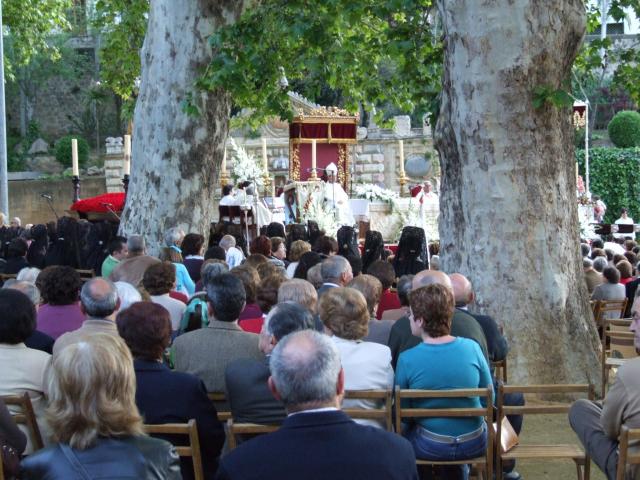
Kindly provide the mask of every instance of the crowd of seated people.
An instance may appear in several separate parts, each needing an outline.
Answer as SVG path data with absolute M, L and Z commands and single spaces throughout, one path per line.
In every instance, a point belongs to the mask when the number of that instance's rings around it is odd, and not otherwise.
M 376 233 L 368 234 L 362 257 L 350 231 L 342 231 L 340 242 L 316 230 L 314 236 L 290 238 L 281 229 L 269 228 L 248 245 L 232 235 L 221 236 L 205 249 L 203 235 L 169 228 L 158 256 L 148 254 L 144 236 L 108 238 L 97 273 L 103 276 L 83 281 L 77 270 L 86 265 L 82 252 L 96 252 L 82 244 L 89 235 L 74 221 L 60 221 L 55 232 L 76 230 L 73 250 L 59 234 L 43 249 L 28 255 L 34 239 L 12 238 L 6 248 L 21 259 L 5 263 L 25 265 L 0 291 L 0 354 L 4 360 L 0 375 L 1 395 L 29 393 L 48 449 L 34 453 L 30 440 L 23 446 L 18 434 L 15 447 L 30 454 L 24 462 L 24 478 L 36 478 L 46 471 L 53 478 L 64 478 L 69 454 L 86 468 L 114 469 L 125 474 L 147 468 L 147 478 L 193 478 L 192 461 L 178 461 L 167 442 L 145 443 L 142 423 L 184 423 L 193 417 L 198 427 L 205 478 L 244 478 L 243 458 L 262 459 L 268 440 L 243 438 L 235 452 L 225 454 L 225 432 L 217 412 L 230 410 L 233 421 L 282 426 L 278 434 L 269 434 L 275 446 L 317 448 L 310 438 L 339 432 L 376 441 L 398 455 L 367 454 L 365 459 L 381 471 L 394 471 L 384 478 L 416 478 L 415 460 L 468 459 L 481 455 L 487 447 L 487 427 L 481 418 L 424 420 L 397 426 L 409 442 L 384 435 L 384 425 L 376 420 L 357 420 L 377 430 L 361 430 L 334 408 L 375 409 L 381 405 L 375 400 L 342 399 L 345 390 L 498 387 L 491 363 L 505 359 L 510 347 L 498 323 L 491 317 L 475 313 L 473 285 L 463 274 L 442 272 L 430 263 L 423 231 L 407 226 L 395 253 L 387 252 Z M 585 279 L 595 298 L 636 298 L 638 278 L 632 267 L 638 248 L 633 241 L 618 245 L 627 251 L 618 253 L 597 244 L 582 248 Z M 253 467 L 267 478 L 289 467 L 296 472 L 294 453 L 270 458 L 268 469 Z M 114 409 L 129 409 L 121 420 L 85 410 L 87 401 L 104 408 L 118 396 Z M 440 402 L 426 399 L 420 406 L 480 406 L 478 397 Z M 440 470 L 444 478 L 468 478 L 468 467 Z M 513 463 L 504 465 L 504 479 L 520 478 Z M 80 403 L 77 422 L 69 422 L 70 402 Z M 522 416 L 508 416 L 517 434 L 522 428 Z M 522 405 L 521 395 L 505 396 L 505 404 Z M 577 422 L 582 413 L 571 418 L 580 435 L 589 435 Z M 92 376 L 77 376 L 81 369 L 91 369 Z M 325 478 L 320 467 L 310 478 Z M 606 457 L 603 469 L 618 460 Z M 111 465 L 122 450 L 121 465 Z M 340 442 L 328 448 L 336 455 Z M 61 476 L 57 476 L 56 462 L 61 462 Z M 51 258 L 67 259 L 52 265 Z M 596 416 L 590 404 L 582 406 Z

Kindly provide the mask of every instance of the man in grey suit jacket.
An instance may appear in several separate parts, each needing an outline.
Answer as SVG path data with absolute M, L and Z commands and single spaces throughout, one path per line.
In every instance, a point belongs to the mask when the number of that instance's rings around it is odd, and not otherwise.
M 325 291 L 331 288 L 342 287 L 346 286 L 353 278 L 353 272 L 350 264 L 346 258 L 338 255 L 327 257 L 321 264 L 321 273 L 323 282 L 322 286 L 318 289 L 318 300 Z
M 261 360 L 244 358 L 232 361 L 227 367 L 225 373 L 226 389 L 233 419 L 238 423 L 279 424 L 286 418 L 284 404 L 272 395 L 267 382 L 270 375 L 269 360 L 271 353 L 278 341 L 287 335 L 294 332 L 307 329 L 314 329 L 314 320 L 311 312 L 299 304 L 286 302 L 276 305 L 266 318 L 260 337 L 260 348 L 266 357 Z
M 224 374 L 226 366 L 235 359 L 247 357 L 257 360 L 264 358 L 258 347 L 259 336 L 253 333 L 245 332 L 238 326 L 238 318 L 245 305 L 246 294 L 241 280 L 230 274 L 222 274 L 211 279 L 205 286 L 208 298 L 208 311 L 210 322 L 207 327 L 186 333 L 176 338 L 174 345 L 175 368 L 179 371 L 190 373 L 197 376 L 204 382 L 208 392 L 216 392 L 225 391 Z

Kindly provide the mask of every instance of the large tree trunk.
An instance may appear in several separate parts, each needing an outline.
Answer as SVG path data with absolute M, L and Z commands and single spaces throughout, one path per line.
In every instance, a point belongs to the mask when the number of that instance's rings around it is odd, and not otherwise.
M 144 234 L 151 253 L 157 252 L 165 230 L 176 226 L 208 236 L 210 222 L 213 218 L 213 198 L 217 187 L 218 169 L 221 162 L 227 133 L 231 101 L 228 94 L 223 91 L 207 92 L 196 91 L 194 82 L 212 58 L 207 38 L 220 26 L 237 21 L 246 1 L 224 0 L 213 2 L 206 0 L 179 1 L 171 0 L 154 0 L 150 5 L 148 28 L 141 54 L 142 68 L 141 86 L 134 115 L 132 170 L 126 205 L 122 217 L 121 230 L 123 234 Z M 190 116 L 183 111 L 182 102 L 191 94 L 200 112 L 200 116 Z
M 569 109 L 548 105 L 536 110 L 531 104 L 536 86 L 548 85 L 559 89 L 570 76 L 571 67 L 585 32 L 585 14 L 582 0 L 438 0 L 444 30 L 445 56 L 442 103 L 436 133 L 436 147 L 440 155 L 442 170 L 440 232 L 443 267 L 447 272 L 462 272 L 473 281 L 479 308 L 505 324 L 505 331 L 511 345 L 509 360 L 510 382 L 596 382 L 599 376 L 597 352 L 599 345 L 590 310 L 580 260 L 572 128 Z

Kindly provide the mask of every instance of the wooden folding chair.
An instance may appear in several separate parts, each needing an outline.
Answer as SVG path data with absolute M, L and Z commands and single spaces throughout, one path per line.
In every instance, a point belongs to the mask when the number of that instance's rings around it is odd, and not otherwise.
M 594 318 L 597 326 L 601 328 L 604 317 L 608 317 L 607 312 L 613 312 L 618 315 L 616 315 L 609 318 L 623 318 L 627 302 L 626 298 L 623 300 L 599 300 L 596 313 L 594 314 Z
M 216 408 L 218 416 L 218 419 L 222 422 L 224 422 L 231 418 L 231 411 L 220 411 L 218 407 L 224 406 L 225 409 L 227 404 L 226 396 L 225 392 L 209 392 L 208 396 Z
M 204 480 L 204 476 L 202 464 L 202 460 L 198 433 L 195 419 L 191 419 L 185 424 L 178 424 L 174 423 L 168 424 L 143 425 L 145 430 L 149 435 L 183 435 L 188 437 L 190 443 L 186 446 L 182 445 L 175 445 L 177 453 L 181 457 L 191 457 L 193 463 L 194 475 L 195 480 Z
M 604 399 L 609 378 L 609 370 L 620 367 L 626 359 L 637 357 L 634 341 L 635 334 L 628 330 L 624 331 L 624 324 L 623 320 L 611 319 L 613 320 L 606 320 L 603 324 L 602 339 L 603 351 L 601 357 L 601 381 L 601 395 Z M 605 349 L 608 343 L 609 349 Z M 618 329 L 622 326 L 622 330 Z
M 0 274 L 0 281 L 3 283 L 8 280 L 12 279 L 16 279 L 17 275 L 18 274 L 7 274 L 4 273 Z
M 353 419 L 359 419 L 376 420 L 385 424 L 385 428 L 389 431 L 393 432 L 392 409 L 392 390 L 352 390 L 350 391 L 345 391 L 344 399 L 350 399 L 374 401 L 382 405 L 377 408 L 343 408 L 342 411 Z
M 486 388 L 443 390 L 409 390 L 397 389 L 395 395 L 396 419 L 396 431 L 401 435 L 403 418 L 429 418 L 438 417 L 442 418 L 451 417 L 483 417 L 486 423 L 488 439 L 485 455 L 471 459 L 452 461 L 416 460 L 417 465 L 459 465 L 470 464 L 475 466 L 478 472 L 482 472 L 483 476 L 486 480 L 491 480 L 493 473 L 493 458 L 494 436 L 492 425 L 493 417 L 493 391 L 492 386 Z M 487 407 L 473 408 L 408 408 L 402 406 L 402 400 L 410 400 L 433 398 L 441 399 L 448 398 L 463 398 L 466 397 L 478 397 L 485 400 Z
M 231 417 L 227 421 L 227 426 L 228 436 L 227 436 L 229 451 L 230 451 L 237 447 L 238 443 L 238 436 L 244 435 L 253 437 L 259 435 L 273 432 L 279 429 L 280 425 L 266 425 L 251 423 L 235 423 Z
M 76 271 L 79 275 L 81 279 L 83 282 L 91 279 L 95 277 L 95 273 L 93 269 L 76 269 Z
M 26 392 L 21 395 L 16 395 L 2 396 L 2 399 L 7 407 L 13 406 L 18 407 L 19 411 L 16 412 L 10 408 L 14 421 L 18 424 L 26 425 L 34 452 L 43 448 L 43 442 L 41 434 L 29 395 Z
M 500 383 L 498 388 L 497 415 L 497 428 L 496 437 L 501 438 L 501 423 L 505 416 L 510 415 L 555 414 L 568 414 L 571 403 L 556 403 L 548 405 L 536 405 L 510 406 L 504 405 L 504 395 L 510 393 L 537 394 L 559 394 L 564 395 L 572 393 L 586 393 L 591 401 L 594 397 L 594 388 L 592 384 L 578 385 L 532 385 L 528 386 L 506 385 Z M 576 465 L 578 480 L 589 480 L 590 472 L 590 459 L 578 445 L 563 444 L 545 445 L 524 445 L 518 444 L 507 452 L 499 451 L 497 456 L 496 475 L 496 480 L 502 480 L 503 476 L 502 469 L 503 462 L 510 460 L 525 459 L 537 460 L 546 459 L 572 459 Z
M 640 441 L 640 429 L 630 429 L 623 425 L 621 429 L 619 448 L 619 455 L 616 476 L 616 480 L 625 480 L 626 466 L 629 465 L 640 465 L 640 452 L 631 454 L 629 452 L 629 447 L 631 443 Z
M 507 359 L 505 358 L 498 361 L 491 361 L 491 365 L 495 370 L 494 378 L 498 378 L 501 377 L 503 382 L 507 384 Z

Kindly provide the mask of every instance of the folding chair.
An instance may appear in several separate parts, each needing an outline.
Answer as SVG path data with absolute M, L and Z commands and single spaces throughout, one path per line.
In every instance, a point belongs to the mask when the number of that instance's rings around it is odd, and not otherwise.
M 487 427 L 488 440 L 485 455 L 471 459 L 452 461 L 416 460 L 417 465 L 458 465 L 471 464 L 475 466 L 478 472 L 482 472 L 483 476 L 486 480 L 492 480 L 493 470 L 493 455 L 494 437 L 492 425 L 493 417 L 493 388 L 489 386 L 485 388 L 445 390 L 409 390 L 397 389 L 395 395 L 396 419 L 396 432 L 401 435 L 402 420 L 406 418 L 430 418 L 437 417 L 441 418 L 452 417 L 458 418 L 465 417 L 483 417 Z M 462 398 L 464 397 L 478 397 L 486 401 L 486 407 L 474 408 L 408 408 L 402 406 L 402 399 L 412 399 L 410 400 L 433 398 L 441 399 L 448 398 Z
M 640 465 L 640 453 L 629 454 L 629 447 L 631 443 L 640 441 L 640 429 L 630 429 L 623 425 L 621 431 L 619 446 L 619 455 L 616 476 L 616 480 L 625 480 L 626 465 Z
M 491 361 L 491 365 L 495 370 L 495 378 L 499 378 L 501 375 L 503 383 L 507 383 L 507 359 L 505 358 L 498 361 Z
M 349 399 L 370 401 L 374 401 L 382 405 L 377 408 L 343 408 L 342 411 L 353 419 L 357 419 L 376 420 L 384 423 L 385 427 L 388 431 L 393 431 L 392 411 L 392 390 L 352 390 L 345 392 L 344 399 Z
M 279 425 L 266 425 L 251 423 L 235 423 L 232 418 L 227 419 L 228 441 L 229 452 L 230 451 L 237 447 L 239 442 L 237 436 L 244 435 L 253 437 L 259 435 L 273 432 L 279 429 Z
M 497 438 L 501 438 L 501 425 L 503 418 L 507 415 L 554 414 L 568 414 L 570 407 L 570 403 L 555 403 L 551 405 L 536 405 L 510 406 L 504 405 L 504 396 L 508 393 L 539 394 L 555 394 L 586 393 L 591 401 L 594 397 L 594 388 L 592 384 L 578 385 L 532 385 L 528 386 L 506 385 L 500 383 L 498 388 L 497 417 Z M 589 480 L 590 472 L 590 459 L 579 446 L 567 444 L 543 445 L 526 445 L 518 444 L 507 452 L 499 451 L 497 456 L 496 475 L 496 480 L 502 480 L 503 476 L 502 469 L 503 462 L 507 460 L 528 459 L 536 460 L 545 459 L 572 459 L 576 465 L 578 480 Z
M 18 407 L 20 411 L 16 412 L 12 411 L 12 416 L 15 422 L 26 426 L 28 431 L 32 446 L 34 452 L 43 448 L 43 442 L 41 434 L 29 395 L 26 392 L 21 395 L 2 396 L 2 399 L 7 407 L 12 406 Z
M 76 269 L 76 271 L 79 275 L 81 279 L 83 282 L 91 279 L 95 277 L 95 273 L 93 269 Z
M 598 303 L 596 313 L 594 314 L 594 318 L 597 326 L 601 328 L 604 317 L 615 318 L 623 318 L 627 302 L 626 298 L 623 300 L 599 300 Z M 605 314 L 609 312 L 613 312 L 611 317 Z
M 220 411 L 218 407 L 223 406 L 227 408 L 228 406 L 225 392 L 209 392 L 208 395 L 209 398 L 216 407 L 218 418 L 221 422 L 224 422 L 231 418 L 231 411 Z
M 602 376 L 601 391 L 601 395 L 604 399 L 609 378 L 609 370 L 620 367 L 626 359 L 637 357 L 634 341 L 634 333 L 624 328 L 625 324 L 630 321 L 623 319 L 603 320 L 602 340 L 603 350 L 601 358 L 601 372 Z M 608 343 L 609 349 L 605 349 Z
M 144 425 L 144 428 L 147 433 L 153 435 L 183 435 L 188 436 L 189 442 L 187 446 L 179 445 L 175 445 L 177 453 L 181 457 L 191 457 L 193 464 L 195 480 L 204 480 L 204 476 L 202 464 L 202 460 L 199 439 L 197 430 L 196 419 L 191 419 L 185 424 L 178 424 L 174 423 L 168 424 Z

